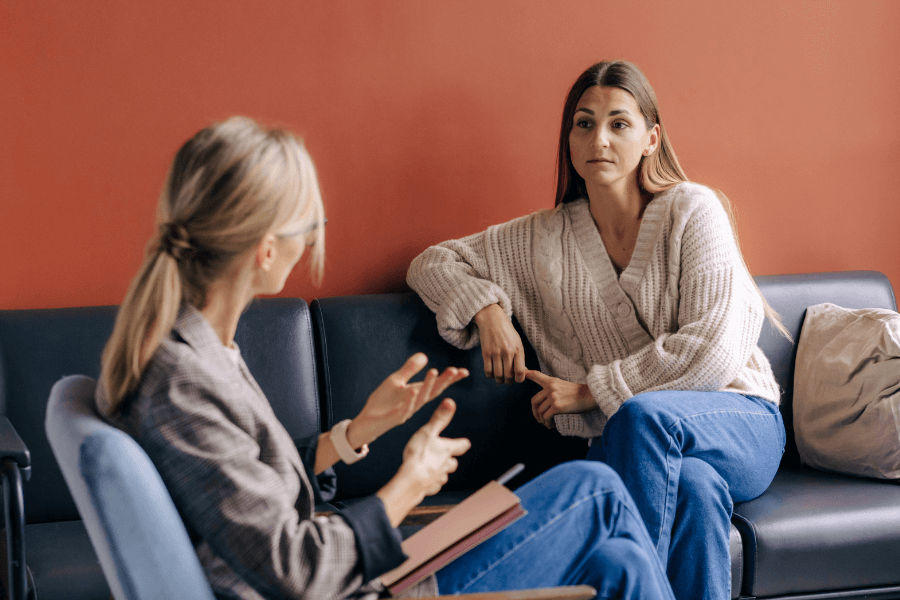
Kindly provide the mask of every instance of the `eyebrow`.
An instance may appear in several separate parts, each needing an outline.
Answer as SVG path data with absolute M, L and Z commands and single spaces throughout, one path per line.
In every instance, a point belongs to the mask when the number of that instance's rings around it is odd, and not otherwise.
M 621 114 L 630 114 L 628 110 L 624 109 L 617 109 L 609 112 L 607 116 L 615 116 Z M 593 116 L 595 113 L 592 109 L 581 107 L 576 109 L 576 113 L 580 111 L 585 112 Z

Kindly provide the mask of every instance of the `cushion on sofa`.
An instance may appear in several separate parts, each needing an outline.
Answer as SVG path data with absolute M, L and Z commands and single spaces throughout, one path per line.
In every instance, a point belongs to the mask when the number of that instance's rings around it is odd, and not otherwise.
M 900 313 L 883 309 L 847 309 L 828 302 L 808 307 L 797 352 L 793 401 L 796 442 L 802 461 L 812 467 L 856 475 L 888 479 L 900 479 Z
M 896 300 L 889 280 L 881 273 L 873 271 L 847 271 L 843 272 L 786 275 L 759 276 L 755 279 L 761 291 L 769 303 L 780 314 L 784 324 L 796 342 L 799 338 L 806 307 L 824 302 L 831 302 L 849 308 L 873 307 L 897 310 Z M 769 323 L 765 321 L 758 343 L 771 363 L 774 374 L 782 391 L 781 409 L 788 435 L 783 464 L 800 465 L 793 433 L 792 393 L 796 346 L 781 335 Z

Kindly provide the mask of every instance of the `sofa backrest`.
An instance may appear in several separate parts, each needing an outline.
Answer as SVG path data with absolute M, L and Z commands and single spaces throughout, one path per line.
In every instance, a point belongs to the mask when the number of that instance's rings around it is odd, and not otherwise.
M 846 271 L 842 272 L 768 276 L 756 277 L 757 284 L 771 306 L 781 315 L 782 321 L 793 337 L 794 343 L 790 342 L 776 331 L 768 322 L 764 324 L 759 344 L 769 359 L 778 382 L 782 390 L 781 408 L 788 434 L 785 460 L 792 464 L 798 464 L 799 460 L 793 435 L 792 414 L 793 372 L 797 345 L 807 306 L 828 302 L 849 308 L 876 308 L 897 309 L 896 299 L 889 280 L 883 274 L 873 271 Z
M 45 411 L 51 387 L 64 375 L 82 374 L 94 378 L 98 377 L 101 351 L 112 330 L 116 307 L 85 307 L 57 309 L 0 311 L 0 412 L 8 417 L 30 450 L 32 462 L 32 478 L 24 486 L 26 523 L 39 523 L 79 519 L 78 514 L 52 453 L 44 432 Z M 308 305 L 301 299 L 266 299 L 254 302 L 241 319 L 236 337 L 248 366 L 266 393 L 277 415 L 296 438 L 317 434 L 320 420 L 312 337 Z
M 441 369 L 447 366 L 465 367 L 471 372 L 470 377 L 454 385 L 445 395 L 453 398 L 458 406 L 456 415 L 444 434 L 451 437 L 466 436 L 472 441 L 473 448 L 460 458 L 458 472 L 452 475 L 445 489 L 449 491 L 471 489 L 495 478 L 517 462 L 524 462 L 527 471 L 517 481 L 529 478 L 562 461 L 584 457 L 587 448 L 585 440 L 562 437 L 535 422 L 530 411 L 530 398 L 541 389 L 531 382 L 509 385 L 499 384 L 485 377 L 480 349 L 458 350 L 439 337 L 433 313 L 412 292 L 327 298 L 314 301 L 311 306 L 320 370 L 320 394 L 326 408 L 324 427 L 329 428 L 339 421 L 356 415 L 377 385 L 415 352 L 424 352 L 429 358 L 429 366 Z M 424 408 L 404 425 L 389 432 L 371 446 L 370 458 L 350 466 L 338 463 L 338 500 L 373 493 L 393 475 L 400 465 L 402 450 L 412 433 L 431 416 L 432 405 Z M 531 368 L 538 368 L 535 354 L 529 346 L 526 350 L 526 364 Z

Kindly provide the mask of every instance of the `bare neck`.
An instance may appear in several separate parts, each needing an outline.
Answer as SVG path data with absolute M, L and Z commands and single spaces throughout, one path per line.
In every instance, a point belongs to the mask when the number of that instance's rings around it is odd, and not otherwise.
M 618 238 L 629 236 L 639 224 L 647 202 L 636 183 L 627 184 L 623 182 L 621 185 L 603 186 L 595 186 L 587 185 L 590 211 L 595 223 L 601 234 L 614 236 Z
M 209 287 L 206 294 L 206 304 L 199 310 L 225 346 L 230 348 L 233 344 L 234 337 L 239 319 L 244 310 L 254 296 L 249 277 L 240 274 L 230 277 L 225 277 L 212 283 Z

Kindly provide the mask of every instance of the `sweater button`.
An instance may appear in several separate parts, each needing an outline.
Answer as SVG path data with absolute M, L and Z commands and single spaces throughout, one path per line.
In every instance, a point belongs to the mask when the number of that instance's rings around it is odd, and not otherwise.
M 623 318 L 629 315 L 630 311 L 630 305 L 625 302 L 620 302 L 617 306 L 617 311 L 619 316 Z

